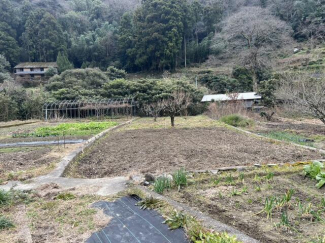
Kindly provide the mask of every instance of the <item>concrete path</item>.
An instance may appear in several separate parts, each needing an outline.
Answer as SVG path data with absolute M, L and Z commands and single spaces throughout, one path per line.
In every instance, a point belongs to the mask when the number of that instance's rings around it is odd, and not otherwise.
M 37 177 L 32 179 L 30 183 L 25 183 L 18 181 L 10 181 L 6 184 L 0 186 L 0 189 L 7 190 L 13 189 L 18 190 L 23 190 L 23 191 L 36 189 L 41 186 L 46 184 L 55 183 L 63 189 L 69 189 L 74 188 L 78 191 L 82 193 L 83 192 L 86 194 L 95 194 L 103 196 L 106 196 L 115 194 L 126 189 L 126 185 L 128 181 L 128 178 L 124 177 L 107 178 L 91 179 L 86 179 L 70 178 L 62 177 L 67 167 L 78 155 L 82 154 L 84 150 L 90 146 L 96 141 L 100 138 L 104 136 L 108 133 L 121 127 L 132 123 L 135 119 L 132 120 L 124 123 L 114 127 L 106 130 L 93 137 L 85 142 L 78 148 L 62 159 L 61 161 L 53 171 L 46 175 Z

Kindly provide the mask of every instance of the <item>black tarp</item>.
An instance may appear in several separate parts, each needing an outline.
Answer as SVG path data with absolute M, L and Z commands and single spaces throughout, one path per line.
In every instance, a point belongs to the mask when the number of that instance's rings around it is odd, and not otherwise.
M 138 202 L 138 198 L 128 196 L 119 199 L 114 202 L 99 202 L 94 204 L 93 206 L 104 210 L 104 213 L 112 217 L 108 225 L 100 231 L 93 234 L 86 242 L 89 243 L 187 243 L 190 241 L 186 239 L 184 229 L 170 230 L 166 224 L 163 224 L 164 219 L 156 210 L 143 210 L 135 204 Z

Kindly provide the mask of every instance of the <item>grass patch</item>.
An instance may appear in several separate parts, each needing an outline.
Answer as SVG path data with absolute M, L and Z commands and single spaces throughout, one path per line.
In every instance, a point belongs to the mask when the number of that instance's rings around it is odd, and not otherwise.
M 11 228 L 15 227 L 14 223 L 9 219 L 7 217 L 3 216 L 0 215 L 0 230 L 8 229 Z
M 15 133 L 11 136 L 15 138 L 30 137 L 39 137 L 62 136 L 72 135 L 79 136 L 84 136 L 96 134 L 104 130 L 117 125 L 119 123 L 115 122 L 91 122 L 89 123 L 63 123 L 56 126 L 52 126 L 37 128 L 34 132 L 28 133 Z
M 271 132 L 264 134 L 263 135 L 270 138 L 284 141 L 291 142 L 302 145 L 307 146 L 314 147 L 314 144 L 306 138 L 300 135 L 295 134 L 287 132 L 275 131 L 276 132 Z
M 229 115 L 221 117 L 220 120 L 221 121 L 229 125 L 236 127 L 250 127 L 254 125 L 254 121 L 250 119 L 247 119 L 237 114 L 232 114 L 234 115 Z

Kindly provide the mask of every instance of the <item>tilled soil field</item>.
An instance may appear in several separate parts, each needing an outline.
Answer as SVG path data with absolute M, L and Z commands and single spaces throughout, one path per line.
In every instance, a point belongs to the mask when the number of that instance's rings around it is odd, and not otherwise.
M 0 174 L 5 172 L 14 171 L 24 170 L 46 164 L 53 161 L 53 157 L 47 155 L 51 152 L 51 148 L 47 147 L 42 147 L 40 148 L 36 148 L 30 151 L 25 152 L 25 151 L 10 153 L 0 153 Z
M 72 176 L 92 178 L 96 178 L 116 176 L 124 176 L 136 173 L 153 173 L 170 172 L 182 168 L 189 170 L 196 170 L 215 169 L 220 167 L 272 163 L 281 163 L 295 161 L 303 161 L 322 158 L 319 153 L 282 143 L 273 143 L 263 139 L 257 138 L 221 127 L 215 127 L 213 128 L 173 129 L 134 130 L 119 132 L 114 132 L 102 140 L 75 162 L 71 167 L 67 174 Z

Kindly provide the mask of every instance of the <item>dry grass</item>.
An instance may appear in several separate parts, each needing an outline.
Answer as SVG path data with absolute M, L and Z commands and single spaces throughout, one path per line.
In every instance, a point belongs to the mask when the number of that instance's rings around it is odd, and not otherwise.
M 63 191 L 59 189 L 55 190 L 50 189 L 47 194 L 40 195 L 40 192 L 32 195 L 33 201 L 27 204 L 22 204 L 10 206 L 6 208 L 0 208 L 0 213 L 11 219 L 15 223 L 15 228 L 0 231 L 0 243 L 19 242 L 24 242 L 29 243 L 27 239 L 32 239 L 32 242 L 45 242 L 49 243 L 56 242 L 69 242 L 74 243 L 84 242 L 93 233 L 106 226 L 111 219 L 100 210 L 90 207 L 94 203 L 103 200 L 111 201 L 116 198 L 110 197 L 103 197 L 90 195 L 80 196 L 70 193 L 74 192 Z M 55 199 L 55 195 L 60 195 L 60 193 L 69 193 L 75 198 Z
M 142 118 L 135 121 L 131 124 L 120 129 L 118 130 L 121 131 L 131 130 L 144 129 L 175 129 L 171 127 L 170 117 L 159 117 L 155 123 L 152 118 Z M 215 121 L 211 119 L 207 116 L 201 115 L 202 116 L 198 116 L 176 117 L 175 120 L 175 128 L 185 128 L 206 127 L 211 127 L 222 126 L 222 123 Z

